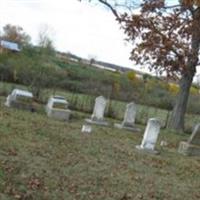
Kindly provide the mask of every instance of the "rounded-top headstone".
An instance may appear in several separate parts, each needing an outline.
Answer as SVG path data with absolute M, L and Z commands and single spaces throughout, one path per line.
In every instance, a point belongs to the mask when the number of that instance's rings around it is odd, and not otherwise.
M 126 105 L 126 110 L 124 116 L 123 125 L 126 126 L 133 126 L 135 122 L 136 114 L 136 106 L 134 102 L 132 102 Z
M 100 96 L 95 99 L 94 111 L 93 109 L 92 119 L 99 120 L 103 120 L 104 116 L 104 112 L 106 107 L 107 101 L 103 96 Z
M 141 143 L 141 148 L 152 150 L 154 150 L 155 145 L 160 131 L 160 127 L 161 125 L 159 120 L 155 118 L 150 118 L 148 121 L 147 128 L 146 126 L 145 132 L 143 138 L 142 145 Z

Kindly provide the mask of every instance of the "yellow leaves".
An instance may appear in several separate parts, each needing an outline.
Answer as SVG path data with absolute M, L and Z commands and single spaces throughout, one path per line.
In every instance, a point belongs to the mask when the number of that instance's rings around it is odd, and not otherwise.
M 129 71 L 127 74 L 128 79 L 132 81 L 134 81 L 136 78 L 136 73 L 133 71 Z
M 178 85 L 173 83 L 169 83 L 168 87 L 168 91 L 172 94 L 175 95 L 179 92 L 179 86 Z M 193 95 L 198 95 L 199 93 L 198 89 L 192 86 L 191 86 L 190 90 L 190 94 Z
M 199 90 L 196 88 L 192 86 L 190 89 L 190 94 L 194 95 L 198 95 L 199 94 Z
M 168 88 L 169 92 L 174 95 L 176 95 L 179 91 L 179 86 L 178 85 L 173 83 L 169 83 Z
M 127 78 L 129 79 L 130 83 L 134 85 L 136 87 L 140 87 L 141 85 L 141 80 L 140 75 L 133 71 L 129 71 L 127 74 Z

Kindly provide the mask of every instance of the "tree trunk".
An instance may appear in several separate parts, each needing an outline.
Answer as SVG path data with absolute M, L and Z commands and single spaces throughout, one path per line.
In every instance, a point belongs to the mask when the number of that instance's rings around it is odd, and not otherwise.
M 193 78 L 194 75 L 186 73 L 186 74 L 183 75 L 180 81 L 180 85 L 179 83 L 180 88 L 179 93 L 176 100 L 176 103 L 173 109 L 168 126 L 169 128 L 181 131 L 185 130 L 184 129 L 184 116 L 186 112 L 189 95 L 189 93 Z
M 179 93 L 177 97 L 176 103 L 172 112 L 172 116 L 171 116 L 169 125 L 167 126 L 170 128 L 181 131 L 184 130 L 184 117 L 186 112 L 189 95 L 189 93 L 193 78 L 196 72 L 196 67 L 198 63 L 199 50 L 200 42 L 200 7 L 199 7 L 192 13 L 193 19 L 192 30 L 191 47 L 191 51 L 188 57 L 187 68 L 185 72 L 182 76 L 180 82 L 180 89 Z

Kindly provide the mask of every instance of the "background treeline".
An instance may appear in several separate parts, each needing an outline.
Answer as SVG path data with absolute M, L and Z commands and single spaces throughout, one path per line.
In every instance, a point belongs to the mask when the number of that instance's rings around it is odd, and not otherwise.
M 1 81 L 4 81 L 28 86 L 35 96 L 38 101 L 42 100 L 41 95 L 42 89 L 47 88 L 54 89 L 55 92 L 60 89 L 66 90 L 76 93 L 82 93 L 96 96 L 103 95 L 108 98 L 127 102 L 134 101 L 139 104 L 142 104 L 164 109 L 171 110 L 175 101 L 175 96 L 179 89 L 176 83 L 168 83 L 162 79 L 145 74 L 138 76 L 136 72 L 131 70 L 124 72 L 103 70 L 92 66 L 92 64 L 86 64 L 80 60 L 74 61 L 71 59 L 70 54 L 66 54 L 66 56 L 60 57 L 58 53 L 53 46 L 53 43 L 45 33 L 40 34 L 40 41 L 37 46 L 33 46 L 30 42 L 31 41 L 23 38 L 30 38 L 22 30 L 14 26 L 7 25 L 3 35 L 5 39 L 9 39 L 19 43 L 23 49 L 19 53 L 15 53 L 7 51 L 0 54 L 0 77 Z M 190 101 L 188 111 L 194 113 L 200 113 L 199 90 L 197 86 L 193 86 L 191 89 Z M 13 37 L 18 34 L 21 35 L 21 40 L 17 40 Z

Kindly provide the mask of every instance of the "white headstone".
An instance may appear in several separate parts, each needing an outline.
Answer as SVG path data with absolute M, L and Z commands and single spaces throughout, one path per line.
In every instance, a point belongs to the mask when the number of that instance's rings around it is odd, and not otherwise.
M 134 102 L 127 104 L 125 113 L 123 122 L 122 123 L 123 126 L 134 126 L 135 122 L 136 114 L 136 106 Z
M 95 99 L 95 104 L 92 116 L 92 118 L 91 116 L 92 120 L 102 121 L 104 117 L 104 112 L 106 107 L 107 101 L 103 96 L 100 96 Z
M 68 108 L 68 103 L 64 97 L 60 96 L 51 96 L 49 99 L 45 108 L 48 118 L 49 117 L 56 119 L 65 121 L 69 121 L 70 116 L 71 114 L 71 112 Z
M 133 102 L 130 103 L 126 105 L 126 110 L 124 115 L 124 119 L 122 123 L 121 124 L 117 123 L 114 124 L 114 127 L 121 129 L 124 129 L 135 132 L 139 132 L 141 131 L 140 129 L 136 127 L 135 123 L 136 113 L 137 109 L 136 111 L 136 104 Z
M 155 145 L 157 141 L 158 136 L 160 131 L 160 127 L 161 125 L 159 120 L 155 118 L 150 118 L 148 121 L 147 127 L 146 127 L 142 142 L 140 146 L 137 146 L 138 149 L 143 149 L 145 150 L 154 151 Z
M 12 94 L 9 94 L 6 100 L 5 105 L 9 107 L 14 107 L 18 108 L 27 109 L 32 111 L 34 110 L 33 105 L 33 94 L 31 92 L 24 90 L 19 89 L 15 89 L 10 93 Z
M 81 131 L 83 133 L 91 133 L 92 129 L 93 128 L 89 125 L 83 125 Z
M 85 120 L 87 123 L 99 125 L 108 126 L 109 124 L 104 119 L 104 113 L 106 108 L 107 102 L 107 100 L 102 96 L 100 96 L 95 99 L 95 103 L 93 111 L 93 113 L 90 119 L 87 119 Z

